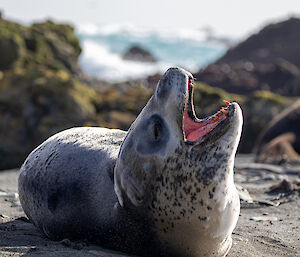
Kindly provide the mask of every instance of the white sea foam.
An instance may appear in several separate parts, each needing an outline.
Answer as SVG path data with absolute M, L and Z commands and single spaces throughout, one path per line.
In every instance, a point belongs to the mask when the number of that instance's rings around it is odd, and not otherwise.
M 170 66 L 170 64 L 162 63 L 153 64 L 145 63 L 123 60 L 119 54 L 111 52 L 104 46 L 97 44 L 92 41 L 87 40 L 83 42 L 83 47 L 84 51 L 80 59 L 80 63 L 83 69 L 91 75 L 107 80 L 115 82 L 120 81 L 131 79 L 142 78 L 149 75 L 154 74 L 157 72 L 162 72 Z

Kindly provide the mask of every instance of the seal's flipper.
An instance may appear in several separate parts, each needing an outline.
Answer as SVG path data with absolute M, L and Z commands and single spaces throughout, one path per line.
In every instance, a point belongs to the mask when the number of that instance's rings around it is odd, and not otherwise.
M 120 185 L 124 191 L 125 191 L 127 196 L 134 205 L 137 206 L 141 204 L 144 194 L 144 188 L 143 184 L 140 183 L 133 173 L 129 169 L 125 169 L 120 175 L 119 177 L 120 181 Z M 121 206 L 123 205 L 123 198 L 122 200 L 118 193 L 117 193 L 119 201 Z

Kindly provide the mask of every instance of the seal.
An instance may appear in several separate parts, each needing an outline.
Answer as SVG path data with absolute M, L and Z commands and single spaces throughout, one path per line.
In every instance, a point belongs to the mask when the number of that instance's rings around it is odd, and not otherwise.
M 108 248 L 142 256 L 226 256 L 232 244 L 231 234 L 237 222 L 239 213 L 239 197 L 233 181 L 233 171 L 234 159 L 241 133 L 242 119 L 241 110 L 237 103 L 229 103 L 215 114 L 204 119 L 198 119 L 195 114 L 193 104 L 193 76 L 182 68 L 170 68 L 159 81 L 156 91 L 130 128 L 128 132 L 101 128 L 74 128 L 59 133 L 51 137 L 35 149 L 27 158 L 21 168 L 19 179 L 19 191 L 21 204 L 30 221 L 51 239 L 57 240 L 65 238 L 76 239 L 84 238 Z
M 297 100 L 295 103 L 285 109 L 273 118 L 266 126 L 261 132 L 258 136 L 254 147 L 253 152 L 256 156 L 256 161 L 265 162 L 277 163 L 281 163 L 287 161 L 296 161 L 299 159 L 300 149 L 300 135 L 299 131 L 300 123 L 300 100 Z

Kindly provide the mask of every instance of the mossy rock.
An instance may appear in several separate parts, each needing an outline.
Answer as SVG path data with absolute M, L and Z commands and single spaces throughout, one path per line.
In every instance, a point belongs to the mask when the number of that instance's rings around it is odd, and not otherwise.
M 14 23 L 3 20 L 0 19 L 0 70 L 5 70 L 13 67 L 16 62 L 24 55 L 24 43 L 21 35 L 24 31 L 22 28 L 22 26 Z
M 36 146 L 53 134 L 65 129 L 75 126 L 80 126 L 87 122 L 96 125 L 97 115 L 95 106 L 101 102 L 101 95 L 95 90 L 73 78 L 63 71 L 54 71 L 45 69 L 33 70 L 29 70 L 13 69 L 5 72 L 3 77 L 0 81 L 0 150 L 3 154 L 0 158 L 0 169 L 16 167 L 20 165 L 28 153 Z M 15 156 L 19 156 L 17 161 Z
M 81 48 L 79 43 L 79 39 L 77 37 L 74 32 L 74 28 L 71 26 L 67 24 L 58 24 L 49 20 L 41 23 L 36 23 L 32 25 L 32 31 L 36 33 L 45 34 L 48 40 L 49 39 L 54 35 L 62 42 L 67 44 L 73 47 L 74 53 L 73 51 L 74 57 L 78 58 L 81 52 Z
M 74 75 L 79 70 L 77 61 L 81 51 L 80 45 L 71 25 L 57 24 L 50 21 L 34 24 L 29 27 L 5 20 L 0 18 L 0 139 L 0 169 L 16 167 L 20 165 L 31 150 L 52 134 L 70 127 L 86 124 L 96 125 L 97 119 L 97 105 L 101 104 L 102 98 L 100 93 L 76 79 Z
M 18 43 L 12 38 L 2 35 L 0 37 L 0 57 L 1 55 L 0 62 L 0 69 L 4 70 L 7 69 L 11 68 L 16 61 L 19 57 L 20 48 Z M 5 51 L 2 50 L 5 49 Z
M 77 63 L 81 50 L 78 39 L 75 34 L 72 26 L 64 24 L 56 24 L 50 21 L 33 24 L 32 26 L 28 27 L 6 20 L 0 19 L 0 70 L 3 70 L 17 67 L 30 69 L 34 69 L 38 66 L 43 66 L 49 69 L 58 70 L 64 69 L 69 72 L 75 73 L 80 71 Z
M 113 86 L 104 90 L 99 91 L 79 81 L 71 74 L 64 70 L 54 70 L 43 67 L 39 67 L 36 69 L 23 69 L 19 67 L 3 72 L 0 84 L 0 169 L 14 168 L 20 166 L 28 154 L 38 145 L 50 136 L 58 132 L 74 126 L 97 126 L 115 128 L 128 129 L 138 114 L 151 96 L 151 91 L 139 85 L 134 87 L 130 86 L 117 87 Z

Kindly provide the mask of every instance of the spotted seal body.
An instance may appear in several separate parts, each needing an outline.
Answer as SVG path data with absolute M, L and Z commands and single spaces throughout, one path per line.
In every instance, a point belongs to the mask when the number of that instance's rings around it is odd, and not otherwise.
M 225 256 L 231 247 L 231 234 L 237 222 L 239 211 L 239 199 L 233 180 L 233 170 L 234 158 L 241 131 L 242 119 L 240 107 L 235 103 L 229 104 L 215 115 L 202 120 L 198 119 L 195 115 L 192 102 L 192 76 L 181 68 L 170 68 L 159 82 L 156 91 L 127 133 L 117 130 L 111 130 L 100 128 L 77 128 L 65 131 L 53 136 L 32 152 L 22 166 L 19 181 L 19 190 L 21 203 L 30 220 L 49 237 L 54 239 L 71 238 L 87 238 L 106 247 L 144 256 Z

